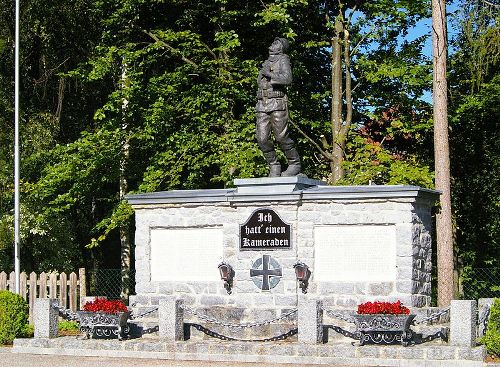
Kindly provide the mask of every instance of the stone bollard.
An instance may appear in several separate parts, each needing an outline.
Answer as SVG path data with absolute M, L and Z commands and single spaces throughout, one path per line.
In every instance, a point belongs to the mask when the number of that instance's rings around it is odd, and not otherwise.
M 321 343 L 323 342 L 323 313 L 321 301 L 317 300 L 299 300 L 298 307 L 297 328 L 298 326 L 298 341 L 302 343 L 312 344 Z
M 184 340 L 184 319 L 183 300 L 175 297 L 167 297 L 169 298 L 159 300 L 159 334 L 160 338 L 169 341 L 175 341 Z
M 59 302 L 57 299 L 37 298 L 34 303 L 33 319 L 34 321 L 34 338 L 52 338 L 57 337 L 58 331 L 58 323 L 59 309 L 58 311 Z
M 474 347 L 476 344 L 476 330 L 477 308 L 477 304 L 475 300 L 452 300 L 450 308 L 450 345 L 469 347 Z

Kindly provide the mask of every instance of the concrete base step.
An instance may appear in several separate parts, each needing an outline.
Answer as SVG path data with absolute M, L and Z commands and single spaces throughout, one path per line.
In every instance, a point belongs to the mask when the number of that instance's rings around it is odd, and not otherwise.
M 186 341 L 170 342 L 155 338 L 140 338 L 121 341 L 115 340 L 79 340 L 74 337 L 61 337 L 52 339 L 37 338 L 23 339 L 16 339 L 12 349 L 13 353 L 49 354 L 81 356 L 146 358 L 172 360 L 189 360 L 212 361 L 266 363 L 337 365 L 362 366 L 411 366 L 442 367 L 485 367 L 486 352 L 484 346 L 471 348 L 429 343 L 405 347 L 398 345 L 381 346 L 377 345 L 356 345 L 331 343 L 321 344 L 307 344 L 287 341 L 262 343 L 258 342 L 238 342 L 214 340 L 204 341 Z

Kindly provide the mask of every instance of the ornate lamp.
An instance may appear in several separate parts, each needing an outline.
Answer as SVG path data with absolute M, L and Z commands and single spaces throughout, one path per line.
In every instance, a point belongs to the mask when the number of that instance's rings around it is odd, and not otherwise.
M 311 275 L 311 272 L 306 264 L 300 261 L 296 261 L 298 262 L 293 265 L 295 271 L 296 277 L 299 282 L 299 286 L 302 290 L 302 293 L 307 293 L 308 282 Z
M 218 267 L 221 279 L 224 283 L 224 287 L 229 295 L 233 292 L 231 290 L 235 273 L 232 267 L 228 264 L 224 262 L 223 262 L 218 265 Z

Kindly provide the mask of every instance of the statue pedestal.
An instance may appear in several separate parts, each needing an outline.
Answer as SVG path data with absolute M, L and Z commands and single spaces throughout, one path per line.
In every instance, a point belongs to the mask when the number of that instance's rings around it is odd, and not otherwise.
M 136 294 L 130 302 L 146 306 L 158 304 L 159 299 L 168 296 L 182 296 L 187 307 L 210 310 L 219 308 L 222 314 L 232 315 L 231 322 L 253 322 L 257 311 L 271 317 L 298 306 L 300 300 L 321 299 L 325 309 L 334 308 L 354 309 L 357 304 L 369 301 L 400 301 L 407 307 L 422 307 L 430 305 L 431 287 L 431 210 L 438 197 L 438 192 L 413 186 L 327 186 L 322 182 L 299 175 L 295 177 L 236 179 L 234 188 L 211 190 L 181 190 L 131 195 L 126 197 L 136 212 Z M 312 272 L 306 295 L 299 287 L 293 266 L 300 259 Z M 231 295 L 225 289 L 217 267 L 223 261 L 230 265 L 235 273 Z
M 234 182 L 237 188 L 237 194 L 243 195 L 246 194 L 282 194 L 291 193 L 317 186 L 325 186 L 326 183 L 318 180 L 310 179 L 303 175 L 297 175 L 299 176 L 285 177 L 256 178 L 242 179 L 235 179 Z

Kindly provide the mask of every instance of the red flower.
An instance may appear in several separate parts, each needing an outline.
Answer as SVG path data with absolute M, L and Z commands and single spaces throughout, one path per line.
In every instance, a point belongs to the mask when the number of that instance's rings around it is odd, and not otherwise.
M 108 300 L 104 298 L 100 298 L 96 297 L 94 301 L 87 302 L 83 307 L 83 311 L 96 312 L 101 312 L 109 314 L 116 314 L 120 312 L 127 312 L 128 310 L 127 306 L 120 300 Z
M 393 303 L 387 302 L 368 302 L 358 305 L 357 313 L 360 314 L 409 314 L 410 310 L 406 307 L 402 305 L 399 300 Z

